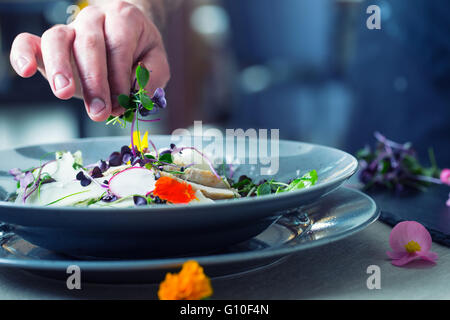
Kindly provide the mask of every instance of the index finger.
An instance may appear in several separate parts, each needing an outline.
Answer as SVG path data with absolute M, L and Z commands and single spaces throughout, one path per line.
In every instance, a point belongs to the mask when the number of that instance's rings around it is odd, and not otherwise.
M 33 76 L 39 68 L 45 77 L 45 71 L 42 60 L 41 45 L 41 40 L 38 36 L 28 33 L 20 33 L 14 40 L 11 48 L 10 57 L 10 62 L 12 66 L 18 75 L 22 77 L 27 78 Z
M 111 113 L 111 101 L 107 67 L 105 42 L 103 29 L 105 17 L 103 13 L 94 6 L 90 7 L 88 6 L 80 12 L 73 25 L 76 31 L 76 35 L 73 45 L 73 51 L 74 57 L 78 70 L 86 108 L 91 119 L 95 121 L 105 121 Z

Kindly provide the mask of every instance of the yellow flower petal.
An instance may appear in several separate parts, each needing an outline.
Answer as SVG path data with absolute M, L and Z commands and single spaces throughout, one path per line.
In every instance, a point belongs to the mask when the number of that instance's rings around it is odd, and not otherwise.
M 146 131 L 142 139 L 141 138 L 142 149 L 148 149 L 149 145 L 148 136 L 148 131 Z
M 139 131 L 134 131 L 133 134 L 133 142 L 135 147 L 138 151 L 143 152 L 143 150 L 148 149 L 149 144 L 148 139 L 148 131 L 146 131 L 143 137 L 141 135 Z M 131 150 L 132 149 L 132 145 L 130 144 L 129 146 Z

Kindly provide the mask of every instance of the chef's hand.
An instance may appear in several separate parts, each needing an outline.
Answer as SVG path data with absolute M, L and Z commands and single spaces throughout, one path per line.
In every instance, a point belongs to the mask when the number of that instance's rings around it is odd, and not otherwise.
M 14 40 L 10 55 L 11 64 L 18 75 L 25 78 L 32 77 L 38 69 L 48 81 L 55 96 L 61 99 L 68 99 L 75 96 L 83 99 L 90 118 L 96 121 L 104 121 L 111 115 L 120 115 L 125 111 L 117 102 L 117 95 L 129 93 L 137 64 L 140 60 L 151 72 L 150 81 L 146 88 L 151 95 L 157 87 L 164 87 L 170 78 L 170 73 L 166 53 L 160 33 L 150 18 L 135 5 L 121 1 L 110 1 L 107 5 L 86 7 L 81 11 L 73 22 L 68 25 L 57 25 L 45 31 L 41 37 L 27 33 L 21 33 Z

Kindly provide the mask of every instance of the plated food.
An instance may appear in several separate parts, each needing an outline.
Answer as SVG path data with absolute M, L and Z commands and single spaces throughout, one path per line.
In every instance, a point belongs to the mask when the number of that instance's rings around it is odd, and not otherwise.
M 48 161 L 39 166 L 24 170 L 14 169 L 9 170 L 17 182 L 17 192 L 13 200 L 17 203 L 54 206 L 124 207 L 169 204 L 181 204 L 212 203 L 217 200 L 257 196 L 262 196 L 267 194 L 287 192 L 310 187 L 317 182 L 317 172 L 313 170 L 287 183 L 270 180 L 263 180 L 257 183 L 247 176 L 243 175 L 236 181 L 223 175 L 219 175 L 206 156 L 196 149 L 190 147 L 178 148 L 172 144 L 168 149 L 150 151 L 145 142 L 141 141 L 134 151 L 128 146 L 123 146 L 120 151 L 113 151 L 108 159 L 84 166 L 81 152 L 55 152 L 55 160 Z M 198 162 L 190 162 L 195 158 Z

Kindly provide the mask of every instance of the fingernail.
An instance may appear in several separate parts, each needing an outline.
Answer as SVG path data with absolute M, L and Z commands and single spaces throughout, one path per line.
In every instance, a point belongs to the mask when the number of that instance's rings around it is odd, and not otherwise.
M 94 98 L 91 102 L 89 111 L 91 115 L 96 115 L 102 112 L 106 107 L 105 103 L 102 99 L 96 98 Z
M 26 58 L 22 57 L 20 57 L 16 60 L 16 64 L 21 71 L 27 66 L 29 62 Z
M 66 87 L 70 84 L 69 80 L 64 76 L 63 75 L 58 73 L 54 77 L 54 84 L 56 91 L 57 91 Z

